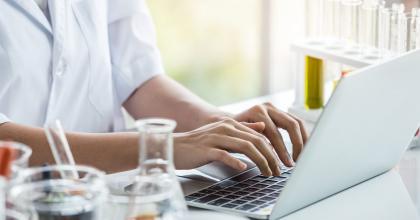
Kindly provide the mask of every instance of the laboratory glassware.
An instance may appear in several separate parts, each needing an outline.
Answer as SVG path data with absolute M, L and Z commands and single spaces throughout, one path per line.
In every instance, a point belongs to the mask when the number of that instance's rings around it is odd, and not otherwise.
M 186 213 L 187 208 L 180 185 L 175 174 L 175 170 L 173 162 L 173 140 L 172 133 L 176 126 L 176 122 L 168 119 L 146 119 L 137 121 L 136 123 L 140 136 L 139 168 L 139 172 L 135 179 L 135 184 L 127 191 L 131 194 L 126 219 L 132 219 L 150 217 L 154 219 L 170 220 L 175 219 L 183 219 Z
M 13 156 L 12 154 L 13 160 L 11 166 L 11 172 L 10 179 L 14 179 L 18 172 L 28 166 L 30 156 L 31 156 L 32 152 L 31 148 L 23 144 L 15 142 L 5 141 L 0 141 L 0 148 L 9 148 L 12 152 Z
M 413 8 L 412 11 L 410 19 L 409 32 L 409 42 L 408 49 L 411 50 L 420 49 L 420 8 Z
M 404 11 L 405 11 L 405 7 L 404 4 L 397 3 L 393 3 L 395 4 L 392 4 L 391 15 L 390 38 L 390 47 L 389 49 L 393 56 L 406 52 L 407 48 L 407 38 L 408 34 L 407 29 L 407 16 Z
M 8 199 L 16 210 L 29 215 L 31 220 L 41 220 L 45 219 L 52 220 L 73 219 L 77 220 L 81 219 L 86 220 L 102 220 L 103 206 L 107 196 L 108 192 L 104 178 L 104 173 L 94 168 L 83 166 L 56 165 L 58 166 L 49 166 L 33 168 L 29 168 L 19 172 L 19 174 L 10 190 Z M 77 179 L 62 178 L 62 172 L 71 172 L 75 169 L 81 178 Z
M 305 59 L 305 83 L 304 87 L 305 95 L 305 107 L 308 109 L 319 109 L 323 107 L 324 101 L 323 99 L 324 95 L 324 64 L 323 60 L 314 57 L 306 56 Z
M 378 58 L 377 48 L 378 30 L 378 18 L 379 0 L 365 0 L 361 6 L 360 11 L 359 22 L 360 26 L 359 33 L 359 42 L 364 56 L 368 58 Z
M 324 29 L 323 34 L 325 35 L 326 45 L 329 48 L 333 49 L 337 49 L 341 47 L 340 40 L 339 42 L 340 36 L 340 1 L 342 0 L 325 0 L 323 14 L 324 14 L 323 29 Z
M 46 125 L 44 129 L 51 150 L 54 158 L 58 166 L 59 165 L 68 165 L 75 166 L 75 161 L 65 134 L 62 126 L 60 120 L 55 120 L 55 121 Z M 71 171 L 69 172 L 63 172 L 62 175 L 63 178 L 78 179 L 77 172 L 75 171 Z
M 323 9 L 324 1 L 326 0 L 307 0 L 305 1 L 306 21 L 306 34 L 311 44 L 322 44 L 322 38 L 324 37 L 323 30 L 323 13 L 324 7 Z
M 343 42 L 346 46 L 347 53 L 359 53 L 360 49 L 357 45 L 359 42 L 359 23 L 360 9 L 362 2 L 361 0 L 341 0 L 341 26 L 340 34 Z
M 391 25 L 391 10 L 388 8 L 384 7 L 380 7 L 379 11 L 378 20 L 379 20 L 378 27 L 378 44 L 379 54 L 382 58 L 386 57 L 390 55 L 390 45 Z

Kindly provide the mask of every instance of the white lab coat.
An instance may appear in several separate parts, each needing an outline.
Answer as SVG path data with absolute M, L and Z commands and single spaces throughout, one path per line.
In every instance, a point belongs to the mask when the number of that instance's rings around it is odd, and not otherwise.
M 0 0 L 0 123 L 10 120 L 17 123 L 36 126 L 42 126 L 55 119 L 60 119 L 66 131 L 103 132 L 120 130 L 124 127 L 121 109 L 121 105 L 137 87 L 154 76 L 164 72 L 158 50 L 156 46 L 154 28 L 145 0 L 49 0 L 51 24 L 33 0 Z

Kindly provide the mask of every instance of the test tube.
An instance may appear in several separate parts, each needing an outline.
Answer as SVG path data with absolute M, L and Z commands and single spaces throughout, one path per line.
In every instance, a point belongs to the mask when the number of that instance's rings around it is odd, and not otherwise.
M 346 45 L 348 53 L 358 53 L 359 51 L 358 46 L 357 48 L 357 43 L 359 43 L 358 35 L 359 29 L 359 11 L 362 1 L 360 0 L 341 0 L 341 13 L 342 11 L 341 18 L 342 18 L 341 23 L 341 28 L 340 32 L 341 38 Z
M 389 55 L 390 41 L 390 37 L 391 17 L 391 11 L 388 7 L 387 9 L 384 4 L 381 4 L 380 9 L 379 7 L 378 24 L 378 42 L 379 54 L 381 58 L 386 57 Z
M 306 0 L 306 10 L 305 8 L 306 14 L 306 34 L 309 39 L 311 44 L 322 44 L 323 30 L 323 21 L 322 17 L 324 8 L 323 9 L 324 1 L 325 0 Z
M 377 44 L 378 28 L 378 16 L 379 0 L 365 0 L 361 7 L 359 21 L 360 27 L 359 32 L 359 36 L 360 44 L 362 48 L 362 51 L 365 57 L 370 58 L 376 58 L 378 57 L 376 48 Z
M 325 0 L 324 5 L 324 18 L 323 25 L 324 31 L 323 31 L 327 42 L 326 46 L 333 49 L 335 48 L 339 48 L 340 46 L 339 37 L 340 39 L 340 0 Z
M 404 14 L 405 8 L 404 4 L 395 3 L 392 5 L 391 14 L 390 37 L 390 50 L 393 56 L 394 55 L 398 55 L 406 51 L 407 49 L 407 17 L 405 13 Z
M 412 11 L 410 19 L 409 34 L 409 42 L 408 49 L 411 50 L 419 49 L 420 47 L 420 8 L 413 8 Z

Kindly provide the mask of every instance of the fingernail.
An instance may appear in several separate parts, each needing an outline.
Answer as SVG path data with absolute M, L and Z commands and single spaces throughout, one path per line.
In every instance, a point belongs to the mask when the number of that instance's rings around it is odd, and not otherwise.
M 240 170 L 244 170 L 248 167 L 247 166 L 245 163 L 241 162 L 238 163 Z

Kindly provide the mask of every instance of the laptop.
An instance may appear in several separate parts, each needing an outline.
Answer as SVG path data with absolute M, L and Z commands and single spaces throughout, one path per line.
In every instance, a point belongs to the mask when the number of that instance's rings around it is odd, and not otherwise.
M 190 206 L 242 215 L 257 219 L 278 219 L 323 199 L 390 170 L 396 165 L 404 153 L 420 123 L 420 51 L 414 51 L 394 59 L 357 71 L 341 80 L 325 108 L 314 130 L 294 168 L 282 167 L 283 173 L 280 177 L 263 177 L 255 167 L 244 172 L 186 196 L 186 201 Z

